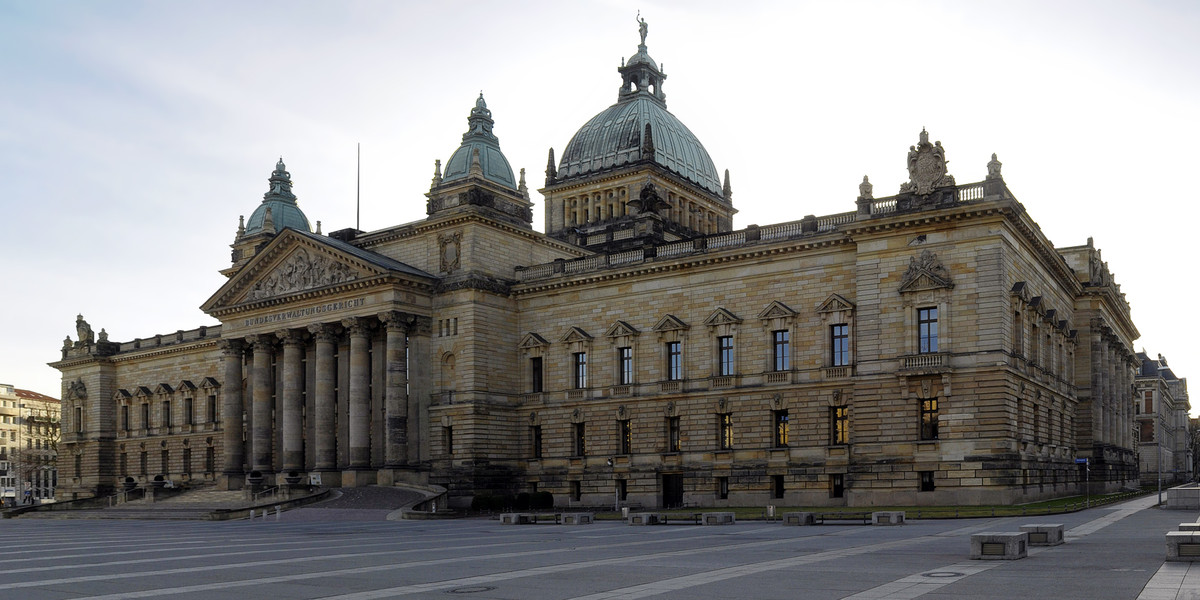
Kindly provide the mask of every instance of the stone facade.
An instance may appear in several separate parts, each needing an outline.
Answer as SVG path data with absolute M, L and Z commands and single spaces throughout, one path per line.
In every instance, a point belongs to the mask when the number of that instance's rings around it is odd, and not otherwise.
M 1141 484 L 1156 485 L 1160 482 L 1165 486 L 1194 481 L 1194 457 L 1192 443 L 1192 428 L 1189 423 L 1190 404 L 1187 393 L 1187 379 L 1176 377 L 1163 355 L 1153 359 L 1144 351 L 1137 354 L 1141 364 L 1135 383 L 1136 436 L 1138 443 Z
M 256 473 L 271 482 L 292 471 L 331 486 L 420 481 L 449 487 L 452 506 L 468 505 L 473 495 L 549 491 L 559 505 L 882 505 L 1009 503 L 1083 492 L 1080 456 L 1091 459 L 1095 492 L 1137 483 L 1132 385 L 1137 367 L 1128 305 L 1093 245 L 1056 249 L 1006 186 L 994 155 L 981 182 L 959 185 L 946 170 L 945 149 L 923 131 L 907 156 L 910 178 L 893 197 L 876 198 L 866 177 L 849 212 L 735 231 L 728 173 L 722 188 L 706 152 L 688 131 L 656 132 L 654 124 L 669 123 L 659 73 L 643 44 L 621 71 L 624 84 L 611 111 L 634 121 L 626 137 L 576 134 L 559 165 L 548 164 L 546 234 L 532 230 L 525 176 L 508 173 L 482 96 L 471 112 L 468 131 L 445 176 L 436 165 L 425 221 L 368 232 L 345 230 L 325 235 L 276 225 L 270 210 L 237 234 L 229 281 L 201 307 L 222 325 L 118 344 L 87 339 L 66 342 L 60 362 L 68 415 L 83 415 L 62 441 L 81 467 L 64 478 L 61 496 L 103 493 L 128 477 L 204 481 L 235 489 Z M 282 160 L 263 203 L 295 202 Z M 647 103 L 645 112 L 626 110 L 631 102 Z
M 40 503 L 54 500 L 57 477 L 57 449 L 60 436 L 60 400 L 33 391 L 16 388 L 8 384 L 0 384 L 0 506 L 11 506 L 21 503 Z

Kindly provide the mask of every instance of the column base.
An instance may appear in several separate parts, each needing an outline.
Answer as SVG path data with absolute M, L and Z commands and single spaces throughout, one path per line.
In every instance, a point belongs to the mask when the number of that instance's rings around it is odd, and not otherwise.
M 349 470 L 341 472 L 341 487 L 363 487 L 376 484 L 377 480 L 377 472 L 369 470 Z
M 243 488 L 245 484 L 245 474 L 222 473 L 218 478 L 216 484 L 217 490 L 228 491 L 239 490 Z

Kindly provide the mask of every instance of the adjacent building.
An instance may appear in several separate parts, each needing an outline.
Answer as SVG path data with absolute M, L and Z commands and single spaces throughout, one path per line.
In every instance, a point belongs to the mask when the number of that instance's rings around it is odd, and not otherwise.
M 8 384 L 0 384 L 0 501 L 4 506 L 51 501 L 55 498 L 55 489 L 57 482 L 57 448 L 60 437 L 60 400 L 35 392 L 16 388 Z
M 372 231 L 313 232 L 281 159 L 271 174 L 263 201 L 237 227 L 227 282 L 200 308 L 221 324 L 113 343 L 79 317 L 54 366 L 63 373 L 64 454 L 70 457 L 59 490 L 62 498 L 106 493 L 129 476 L 141 482 L 154 476 L 231 488 L 293 475 L 335 486 L 424 482 L 446 486 L 456 507 L 480 493 L 551 492 L 559 505 L 870 505 L 1021 502 L 1081 492 L 1086 478 L 1097 492 L 1138 484 L 1133 385 L 1141 366 L 1132 345 L 1138 334 L 1124 296 L 1093 243 L 1056 249 L 1005 183 L 998 158 L 977 157 L 974 182 L 961 184 L 946 169 L 946 149 L 924 131 L 898 160 L 906 162 L 910 179 L 878 198 L 869 179 L 847 183 L 846 212 L 736 229 L 731 177 L 718 171 L 703 145 L 667 108 L 663 73 L 647 51 L 644 31 L 636 52 L 620 66 L 616 102 L 583 124 L 557 157 L 551 148 L 544 178 L 544 231 L 535 231 L 525 170 L 514 173 L 493 130 L 496 122 L 482 95 L 474 102 L 460 146 L 435 169 L 423 220 Z
M 1136 419 L 1139 443 L 1139 464 L 1142 485 L 1173 485 L 1193 480 L 1194 470 L 1191 428 L 1189 424 L 1190 405 L 1187 392 L 1187 380 L 1176 376 L 1161 353 L 1155 360 L 1143 351 L 1138 353 L 1141 364 L 1135 383 L 1136 399 Z

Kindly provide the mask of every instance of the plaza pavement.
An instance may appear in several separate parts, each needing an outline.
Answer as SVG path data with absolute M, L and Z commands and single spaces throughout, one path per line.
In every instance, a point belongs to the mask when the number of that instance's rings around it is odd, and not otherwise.
M 527 600 L 678 599 L 899 599 L 903 598 L 1064 599 L 1200 599 L 1200 563 L 1165 563 L 1164 533 L 1198 517 L 1197 512 L 1154 509 L 1154 497 L 1058 516 L 916 521 L 893 527 L 846 525 L 790 527 L 774 522 L 744 522 L 731 526 L 628 526 L 615 521 L 579 526 L 542 525 L 502 526 L 495 520 L 414 521 L 342 520 L 334 509 L 298 511 L 279 520 L 211 522 L 62 520 L 3 520 L 0 530 L 0 598 L 21 600 L 151 598 L 182 600 L 219 598 L 363 600 L 381 598 L 455 598 Z M 1021 525 L 1036 522 L 1065 524 L 1068 543 L 1056 547 L 1032 548 L 1028 558 L 1016 561 L 968 561 L 969 534 L 985 531 L 1017 531 Z

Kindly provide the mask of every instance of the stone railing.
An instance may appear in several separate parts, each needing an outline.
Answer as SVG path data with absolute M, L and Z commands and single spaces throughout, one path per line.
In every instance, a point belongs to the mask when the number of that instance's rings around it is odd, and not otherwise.
M 949 366 L 949 358 L 947 354 L 941 353 L 935 353 L 933 354 L 922 354 L 910 355 L 902 357 L 901 370 L 941 369 Z
M 574 275 L 622 265 L 659 259 L 666 259 L 697 253 L 827 233 L 843 226 L 855 223 L 862 219 L 895 213 L 901 209 L 900 197 L 892 197 L 859 201 L 864 214 L 854 211 L 816 217 L 810 216 L 800 220 L 759 227 L 752 226 L 747 229 L 664 244 L 653 248 L 643 248 L 516 268 L 514 277 L 520 282 L 536 281 L 562 275 Z M 1010 197 L 1002 181 L 986 181 L 958 186 L 955 190 L 955 200 L 960 203 L 980 201 L 987 197 L 987 189 L 991 186 L 993 195 Z M 634 229 L 622 229 L 612 232 L 612 240 L 631 238 L 634 234 Z M 607 240 L 607 234 L 593 234 L 587 238 L 587 244 L 598 244 Z M 923 209 L 905 205 L 904 212 Z
M 823 367 L 821 371 L 823 379 L 844 379 L 852 376 L 853 372 L 851 366 L 836 366 L 832 367 Z

